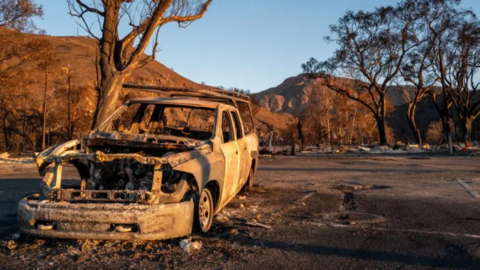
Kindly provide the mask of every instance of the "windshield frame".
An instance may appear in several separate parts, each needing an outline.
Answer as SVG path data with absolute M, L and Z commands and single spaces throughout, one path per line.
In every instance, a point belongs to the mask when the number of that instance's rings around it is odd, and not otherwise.
M 214 122 L 211 131 L 211 136 L 208 140 L 214 139 L 216 135 L 218 106 L 213 109 L 210 107 L 201 106 L 201 104 L 198 106 L 175 104 L 158 102 L 154 102 L 136 101 L 132 100 L 123 104 L 116 110 L 101 124 L 95 129 L 90 133 L 98 132 L 98 131 L 107 133 L 114 132 L 122 133 L 122 131 L 111 130 L 111 127 L 114 121 L 118 119 L 129 107 L 135 104 L 143 105 L 144 104 L 149 105 L 162 106 L 165 108 L 183 108 L 192 109 L 190 113 L 197 109 L 209 111 L 213 111 L 214 118 Z M 138 135 L 159 136 L 170 136 L 182 138 L 181 136 L 170 135 L 160 134 L 146 134 L 138 133 Z M 191 140 L 195 140 L 197 139 L 187 138 Z M 136 132 L 131 134 L 137 134 Z

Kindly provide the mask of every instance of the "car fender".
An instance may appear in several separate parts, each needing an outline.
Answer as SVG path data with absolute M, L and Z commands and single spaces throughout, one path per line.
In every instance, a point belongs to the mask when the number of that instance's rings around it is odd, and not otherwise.
M 53 161 L 50 157 L 57 156 L 64 156 L 68 154 L 75 154 L 80 152 L 81 140 L 77 139 L 72 140 L 67 142 L 55 145 L 39 153 L 35 158 L 35 160 L 40 176 L 45 176 L 48 168 L 52 163 Z
M 224 160 L 223 156 L 214 153 L 210 153 L 193 159 L 179 165 L 172 169 L 192 174 L 194 176 L 200 193 L 210 180 L 215 180 L 219 183 L 220 193 L 223 188 L 224 171 L 225 167 Z

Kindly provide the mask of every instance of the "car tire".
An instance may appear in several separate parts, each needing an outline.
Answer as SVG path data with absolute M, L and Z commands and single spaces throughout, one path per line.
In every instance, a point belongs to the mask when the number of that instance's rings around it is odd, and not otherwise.
M 204 188 L 198 199 L 198 200 L 195 206 L 195 228 L 198 232 L 205 233 L 209 231 L 213 223 L 214 209 L 213 197 L 210 191 L 206 188 Z

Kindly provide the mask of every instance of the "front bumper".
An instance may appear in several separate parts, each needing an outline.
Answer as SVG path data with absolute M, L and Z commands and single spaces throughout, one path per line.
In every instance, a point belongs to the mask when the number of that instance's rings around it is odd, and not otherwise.
M 120 240 L 155 240 L 179 237 L 191 234 L 193 223 L 193 213 L 194 205 L 192 200 L 178 203 L 153 205 L 106 203 L 76 203 L 56 202 L 22 199 L 18 206 L 18 213 L 20 232 L 41 237 L 53 237 L 75 239 Z M 119 227 L 132 229 L 128 232 L 119 232 Z

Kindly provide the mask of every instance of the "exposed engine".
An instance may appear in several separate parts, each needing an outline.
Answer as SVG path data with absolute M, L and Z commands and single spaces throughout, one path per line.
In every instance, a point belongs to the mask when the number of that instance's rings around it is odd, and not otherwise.
M 154 165 L 146 165 L 133 160 L 117 160 L 112 162 L 94 163 L 90 163 L 90 175 L 85 184 L 85 189 L 90 190 L 144 190 L 148 191 L 152 189 L 153 181 Z M 171 193 L 176 190 L 179 182 L 182 177 L 182 173 L 174 170 L 172 168 L 169 164 L 163 164 L 162 169 L 163 173 L 161 189 L 163 193 Z
M 177 188 L 178 183 L 182 176 L 182 173 L 178 171 L 173 170 L 171 166 L 168 164 L 166 164 L 162 166 L 163 174 L 161 190 L 165 193 L 170 193 L 174 192 Z
M 133 160 L 117 160 L 112 162 L 94 163 L 90 163 L 90 176 L 86 182 L 86 190 L 151 190 L 153 181 L 153 166 L 139 163 Z

